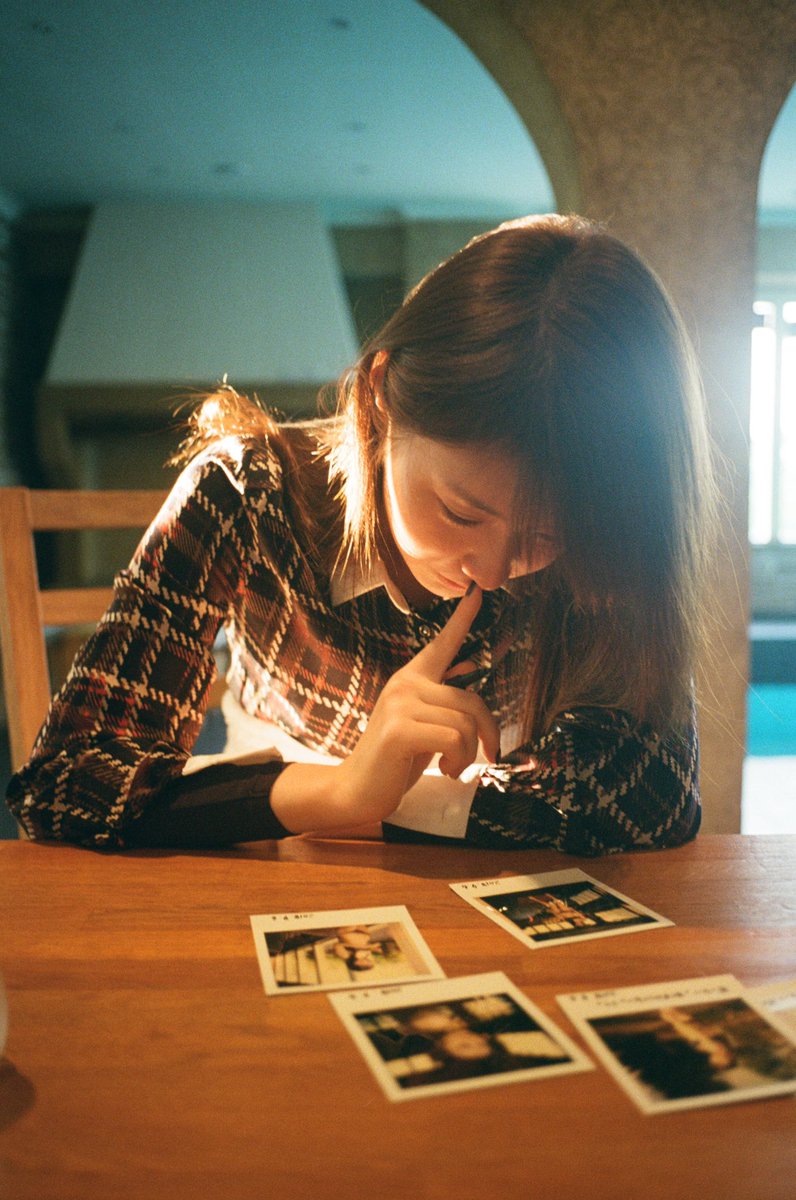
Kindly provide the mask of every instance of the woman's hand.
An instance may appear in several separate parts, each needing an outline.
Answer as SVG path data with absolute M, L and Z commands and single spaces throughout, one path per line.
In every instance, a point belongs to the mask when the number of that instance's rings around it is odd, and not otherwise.
M 476 694 L 446 686 L 443 681 L 449 667 L 460 648 L 481 604 L 481 591 L 477 589 L 462 598 L 443 629 L 408 664 L 393 675 L 383 689 L 367 727 L 351 755 L 336 768 L 342 805 L 358 820 L 384 819 L 397 807 L 406 791 L 416 782 L 435 754 L 440 754 L 440 772 L 456 779 L 477 757 L 480 742 L 489 761 L 496 761 L 499 751 L 499 727 L 481 698 Z
M 293 763 L 280 774 L 271 792 L 271 804 L 277 818 L 292 832 L 332 830 L 341 826 L 356 826 L 384 819 L 392 813 L 435 755 L 440 754 L 440 771 L 454 779 L 477 758 L 479 741 L 488 760 L 495 761 L 499 753 L 499 728 L 480 696 L 445 685 L 443 681 L 481 605 L 481 592 L 477 588 L 463 597 L 439 634 L 387 682 L 377 702 L 366 730 L 351 755 L 334 768 Z

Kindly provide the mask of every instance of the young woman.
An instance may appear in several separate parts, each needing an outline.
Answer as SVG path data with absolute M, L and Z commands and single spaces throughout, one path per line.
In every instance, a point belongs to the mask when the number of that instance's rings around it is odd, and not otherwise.
M 698 831 L 699 807 L 692 681 L 711 484 L 701 392 L 685 335 L 658 281 L 630 250 L 596 225 L 556 215 L 513 221 L 477 239 L 432 272 L 409 296 L 339 383 L 336 417 L 282 426 L 225 387 L 199 409 L 186 450 L 188 465 L 116 587 L 114 602 L 55 698 L 30 762 L 9 785 L 10 807 L 29 834 L 100 846 L 220 844 L 306 832 L 383 831 L 387 837 L 449 837 L 496 848 L 548 846 L 580 855 L 681 843 Z M 227 754 L 219 762 L 189 761 L 214 673 L 213 643 L 223 625 L 230 648 Z

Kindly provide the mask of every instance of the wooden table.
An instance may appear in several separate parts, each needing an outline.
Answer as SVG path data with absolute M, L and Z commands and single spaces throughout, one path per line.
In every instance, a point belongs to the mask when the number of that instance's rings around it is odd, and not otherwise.
M 52 845 L 0 842 L 0 961 L 9 997 L 10 1033 L 0 1072 L 0 1195 L 9 1200 L 225 1200 L 370 1197 L 475 1200 L 693 1200 L 791 1200 L 796 1194 L 796 1101 L 792 1097 L 643 1117 L 602 1067 L 587 1073 L 394 1104 L 385 1099 L 323 994 L 267 999 L 261 986 L 248 914 L 406 903 L 448 976 L 501 969 L 569 1033 L 574 1032 L 554 1000 L 555 993 L 730 972 L 752 985 L 796 976 L 796 837 L 705 836 L 679 850 L 578 861 L 547 852 L 495 853 L 432 847 L 292 840 L 215 853 L 144 852 L 113 856 Z M 672 919 L 676 927 L 532 952 L 454 895 L 447 882 L 555 869 L 574 864 Z

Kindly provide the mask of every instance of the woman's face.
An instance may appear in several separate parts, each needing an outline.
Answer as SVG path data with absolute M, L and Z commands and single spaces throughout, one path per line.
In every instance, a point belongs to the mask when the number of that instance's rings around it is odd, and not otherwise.
M 466 1023 L 463 1018 L 446 1006 L 436 1006 L 438 1007 L 421 1009 L 412 1014 L 407 1023 L 414 1032 L 432 1035 L 438 1033 L 467 1028 Z
M 490 1057 L 492 1049 L 489 1039 L 483 1034 L 467 1029 L 462 1029 L 445 1033 L 439 1040 L 441 1047 L 452 1057 L 464 1060 L 477 1060 Z
M 510 579 L 543 569 L 557 557 L 560 550 L 550 518 L 540 520 L 533 554 L 529 559 L 518 553 L 512 522 L 512 510 L 517 481 L 517 466 L 505 452 L 488 448 L 451 445 L 412 434 L 396 434 L 392 426 L 387 434 L 384 459 L 384 504 L 394 543 L 410 575 L 428 592 L 449 599 L 463 594 L 472 580 L 484 591 L 494 590 Z

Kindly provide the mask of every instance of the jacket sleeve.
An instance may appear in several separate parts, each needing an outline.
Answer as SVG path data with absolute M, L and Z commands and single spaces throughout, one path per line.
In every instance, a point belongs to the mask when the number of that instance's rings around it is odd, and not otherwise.
M 686 731 L 664 738 L 647 727 L 634 724 L 624 713 L 593 709 L 582 709 L 562 714 L 548 735 L 508 756 L 508 762 L 483 770 L 467 822 L 466 841 L 473 845 L 497 848 L 549 847 L 574 855 L 594 855 L 645 848 L 649 849 L 678 845 L 696 836 L 701 818 L 698 785 L 698 744 L 694 713 Z
M 218 789 L 214 777 L 207 777 L 209 793 L 195 776 L 181 776 L 200 728 L 210 687 L 216 672 L 212 650 L 217 631 L 231 610 L 255 550 L 256 534 L 233 463 L 205 454 L 186 469 L 142 541 L 128 569 L 117 575 L 112 604 L 75 660 L 67 680 L 54 699 L 28 764 L 10 781 L 8 805 L 30 837 L 56 839 L 105 848 L 136 844 L 192 844 L 191 827 L 196 826 L 200 842 Z M 279 764 L 271 763 L 226 784 L 225 817 L 237 786 L 247 836 L 279 836 L 285 832 L 262 802 L 260 822 L 251 819 L 254 795 L 266 796 Z
M 628 850 L 674 846 L 695 837 L 700 823 L 697 738 L 694 716 L 683 734 L 663 738 L 647 727 L 635 725 L 624 713 L 606 710 L 581 709 L 561 714 L 548 735 L 509 754 L 499 765 L 480 768 L 469 790 L 458 781 L 438 779 L 433 813 L 423 813 L 416 803 L 407 815 L 401 808 L 383 825 L 385 840 L 444 842 L 500 849 L 549 848 L 576 855 L 590 856 Z

